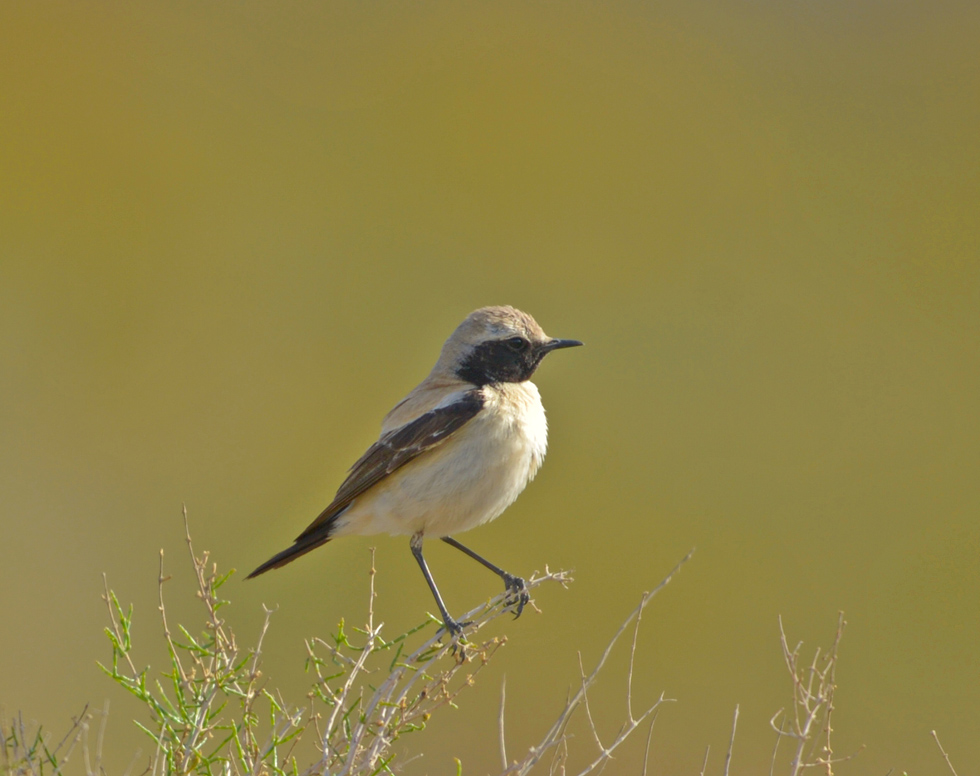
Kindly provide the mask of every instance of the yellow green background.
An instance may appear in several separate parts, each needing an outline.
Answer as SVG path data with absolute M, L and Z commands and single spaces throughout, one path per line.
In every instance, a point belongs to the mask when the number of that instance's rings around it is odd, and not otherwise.
M 452 773 L 455 754 L 468 774 L 495 772 L 498 683 L 507 675 L 511 754 L 539 739 L 577 677 L 577 649 L 590 664 L 636 600 L 695 545 L 696 557 L 651 607 L 640 636 L 635 701 L 669 695 L 652 737 L 652 773 L 696 773 L 710 744 L 709 772 L 720 773 L 735 704 L 741 709 L 731 773 L 767 773 L 773 737 L 768 720 L 791 696 L 779 649 L 777 615 L 806 652 L 831 640 L 839 608 L 846 612 L 835 720 L 837 753 L 867 749 L 840 773 L 943 772 L 930 731 L 935 728 L 961 774 L 980 769 L 980 9 L 975 2 L 708 2 L 650 3 L 2 3 L 0 17 L 0 704 L 61 732 L 85 702 L 109 701 L 108 764 L 120 774 L 143 741 L 129 719 L 140 710 L 94 666 L 107 658 L 101 574 L 136 610 L 137 660 L 163 668 L 155 608 L 158 548 L 166 548 L 175 619 L 193 623 L 179 509 L 186 502 L 195 538 L 222 566 L 247 571 L 289 542 L 328 502 L 348 466 L 376 436 L 382 414 L 427 373 L 444 338 L 472 308 L 506 302 L 531 312 L 551 335 L 582 339 L 587 347 L 549 357 L 537 376 L 551 422 L 551 454 L 537 481 L 499 521 L 459 538 L 512 571 L 573 567 L 574 586 L 539 592 L 542 612 L 502 626 L 510 641 L 461 703 L 403 746 L 407 774 Z M 276 605 L 264 672 L 300 702 L 305 688 L 302 638 L 364 616 L 369 546 L 378 546 L 379 615 L 391 635 L 434 608 L 403 537 L 339 541 L 257 582 L 231 581 L 229 616 L 245 644 L 258 634 L 263 604 Z M 498 591 L 498 580 L 451 549 L 432 545 L 427 555 L 452 611 L 461 612 Z M 612 732 L 624 714 L 621 658 L 591 698 L 602 731 Z M 623 749 L 609 773 L 638 773 L 643 741 Z

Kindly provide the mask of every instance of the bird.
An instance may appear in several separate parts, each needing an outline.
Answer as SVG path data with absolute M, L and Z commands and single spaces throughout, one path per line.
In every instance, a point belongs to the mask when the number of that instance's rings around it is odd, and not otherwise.
M 531 315 L 509 306 L 489 306 L 471 312 L 446 341 L 430 374 L 385 416 L 379 439 L 354 463 L 332 501 L 292 544 L 249 573 L 247 580 L 287 564 L 335 538 L 350 535 L 409 535 L 410 547 L 438 607 L 444 626 L 454 641 L 460 639 L 464 626 L 450 615 L 424 557 L 422 549 L 424 538 L 435 537 L 473 558 L 504 580 L 508 606 L 514 606 L 518 618 L 530 599 L 525 580 L 498 567 L 452 537 L 493 520 L 512 504 L 540 469 L 547 449 L 547 423 L 538 388 L 530 380 L 544 357 L 553 351 L 583 345 L 580 340 L 549 338 Z

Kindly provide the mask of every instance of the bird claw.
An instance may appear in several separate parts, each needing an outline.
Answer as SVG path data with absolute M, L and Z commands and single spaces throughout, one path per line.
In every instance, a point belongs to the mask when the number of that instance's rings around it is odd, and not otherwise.
M 447 633 L 452 644 L 450 653 L 454 655 L 458 653 L 461 660 L 465 660 L 466 654 L 464 644 L 463 630 L 468 626 L 473 625 L 471 621 L 460 623 L 450 617 L 446 617 L 443 623 L 443 628 Z
M 515 575 L 505 574 L 504 579 L 508 595 L 505 599 L 505 606 L 512 607 L 516 605 L 516 611 L 513 619 L 520 617 L 526 605 L 530 600 L 530 594 L 524 579 Z

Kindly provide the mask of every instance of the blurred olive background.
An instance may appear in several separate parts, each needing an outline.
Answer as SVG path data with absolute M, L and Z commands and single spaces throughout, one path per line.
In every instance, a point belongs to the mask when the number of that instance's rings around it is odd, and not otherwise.
M 347 468 L 376 436 L 381 416 L 427 373 L 445 337 L 472 308 L 505 302 L 530 311 L 551 335 L 583 339 L 587 347 L 551 356 L 537 375 L 552 427 L 550 456 L 539 478 L 502 518 L 463 540 L 513 572 L 574 567 L 576 584 L 537 595 L 543 612 L 501 624 L 510 641 L 468 696 L 402 748 L 408 774 L 453 772 L 454 754 L 472 774 L 498 770 L 495 723 L 501 678 L 507 674 L 510 754 L 515 755 L 542 736 L 577 676 L 577 649 L 589 665 L 636 601 L 694 545 L 696 557 L 654 603 L 640 633 L 635 703 L 669 695 L 652 737 L 652 773 L 696 773 L 710 744 L 709 772 L 721 773 L 735 704 L 742 704 L 732 773 L 765 771 L 774 739 L 768 719 L 792 697 L 779 647 L 777 615 L 806 654 L 832 641 L 838 609 L 846 612 L 835 721 L 837 754 L 868 747 L 844 772 L 944 771 L 929 730 L 937 730 L 960 773 L 980 769 L 980 176 L 980 7 L 974 2 L 667 2 L 655 3 L 3 4 L 0 8 L 0 582 L 0 703 L 61 733 L 85 702 L 109 702 L 108 766 L 120 773 L 144 741 L 130 720 L 141 711 L 95 667 L 108 658 L 101 574 L 136 611 L 137 662 L 164 668 L 156 610 L 157 549 L 165 547 L 173 619 L 197 626 L 179 509 L 186 502 L 197 547 L 244 573 L 289 542 L 328 502 Z M 257 637 L 264 603 L 278 606 L 266 644 L 265 674 L 299 704 L 305 695 L 303 638 L 364 617 L 369 546 L 378 546 L 379 615 L 391 636 L 434 607 L 403 537 L 339 541 L 260 581 L 229 583 L 230 617 L 243 645 Z M 498 580 L 451 549 L 432 545 L 427 554 L 452 610 L 459 613 L 498 591 Z M 624 717 L 623 654 L 591 698 L 600 727 L 608 736 Z M 619 754 L 615 773 L 639 772 L 642 736 Z

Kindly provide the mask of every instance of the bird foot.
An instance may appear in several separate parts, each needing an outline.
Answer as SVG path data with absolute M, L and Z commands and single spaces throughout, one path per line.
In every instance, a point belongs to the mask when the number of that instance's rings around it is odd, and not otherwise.
M 530 600 L 530 595 L 525 580 L 520 577 L 507 573 L 503 577 L 508 595 L 505 599 L 505 606 L 512 607 L 516 606 L 515 619 L 521 616 L 525 606 Z
M 471 621 L 460 623 L 454 619 L 448 616 L 444 618 L 443 628 L 447 633 L 452 644 L 450 651 L 453 654 L 458 654 L 461 660 L 465 660 L 466 654 L 464 645 L 466 640 L 463 636 L 463 631 L 467 626 L 473 625 Z

